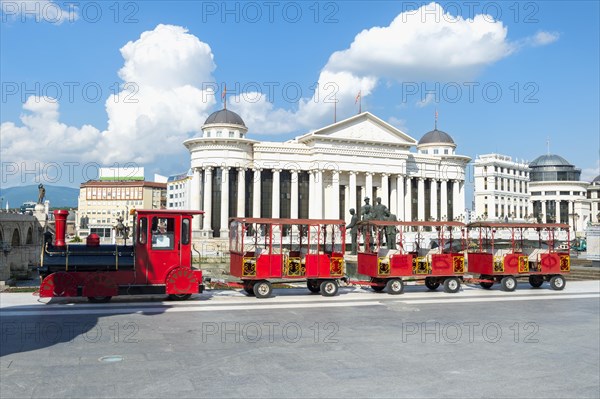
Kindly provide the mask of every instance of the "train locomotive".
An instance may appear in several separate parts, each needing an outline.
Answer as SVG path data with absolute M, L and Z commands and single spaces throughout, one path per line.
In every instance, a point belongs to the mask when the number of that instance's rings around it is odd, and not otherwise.
M 93 302 L 107 302 L 113 297 L 119 295 L 166 294 L 173 300 L 187 300 L 192 294 L 202 292 L 203 288 L 203 275 L 198 265 L 192 265 L 192 218 L 196 215 L 202 215 L 201 211 L 133 210 L 134 232 L 131 245 L 100 245 L 98 236 L 92 234 L 87 237 L 86 245 L 68 245 L 65 241 L 65 228 L 68 211 L 58 209 L 54 212 L 55 220 L 55 240 L 44 243 L 39 270 L 41 281 L 39 292 L 40 297 L 71 297 L 82 296 Z
M 435 290 L 442 284 L 445 292 L 456 293 L 465 282 L 476 283 L 487 290 L 498 283 L 503 291 L 515 291 L 518 277 L 528 278 L 531 286 L 538 289 L 546 280 L 555 291 L 564 289 L 566 282 L 564 275 L 570 272 L 569 226 L 565 224 L 503 223 L 420 222 L 380 221 L 360 222 L 358 238 L 357 273 L 363 280 L 349 279 L 346 272 L 346 262 L 353 255 L 346 255 L 346 230 L 344 220 L 247 218 L 231 218 L 229 227 L 230 275 L 241 281 L 226 283 L 231 288 L 242 288 L 248 295 L 263 299 L 273 295 L 273 284 L 282 282 L 305 283 L 308 291 L 326 296 L 337 295 L 340 284 L 370 286 L 374 291 L 401 294 L 407 281 L 424 282 L 426 289 Z M 67 211 L 54 211 L 56 223 L 56 239 L 45 244 L 39 269 L 41 280 L 39 297 L 87 297 L 90 302 L 106 302 L 118 295 L 165 294 L 175 300 L 183 300 L 204 290 L 202 269 L 192 263 L 192 217 L 204 214 L 200 211 L 150 210 L 133 210 L 134 232 L 131 245 L 100 245 L 98 237 L 88 236 L 86 245 L 67 245 L 64 240 Z M 423 235 L 438 236 L 427 247 Z M 561 240 L 567 244 L 566 250 L 559 244 Z

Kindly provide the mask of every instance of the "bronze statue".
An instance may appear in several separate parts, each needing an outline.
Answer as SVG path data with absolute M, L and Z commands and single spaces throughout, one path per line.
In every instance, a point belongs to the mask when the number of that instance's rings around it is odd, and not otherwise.
M 357 252 L 357 241 L 358 225 L 357 227 L 358 220 L 358 216 L 357 216 L 354 208 L 351 208 L 349 211 L 352 216 L 350 223 L 346 226 L 346 229 L 350 229 L 351 235 L 351 244 L 352 242 L 351 250 L 351 254 L 356 256 Z
M 46 191 L 43 185 L 43 184 L 40 183 L 38 186 L 38 199 L 37 203 L 39 204 L 43 204 L 44 203 L 45 193 Z
M 397 229 L 395 225 L 390 225 L 385 227 L 386 239 L 386 243 L 389 249 L 396 249 L 396 239 Z M 386 208 L 384 215 L 386 221 L 394 222 L 398 220 L 395 214 L 391 214 Z
M 380 202 L 382 201 L 381 197 L 377 197 L 376 199 L 376 203 L 374 204 L 372 208 L 373 218 L 375 220 L 385 220 L 385 213 L 388 209 L 388 208 Z

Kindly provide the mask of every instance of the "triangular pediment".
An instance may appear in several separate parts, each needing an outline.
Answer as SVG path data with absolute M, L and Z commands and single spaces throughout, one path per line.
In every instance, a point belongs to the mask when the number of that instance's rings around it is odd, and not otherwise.
M 333 140 L 372 143 L 384 143 L 389 145 L 408 146 L 413 146 L 417 144 L 416 140 L 400 130 L 386 122 L 367 112 L 365 112 L 309 133 L 298 138 L 299 142 L 319 141 L 323 139 L 328 140 Z

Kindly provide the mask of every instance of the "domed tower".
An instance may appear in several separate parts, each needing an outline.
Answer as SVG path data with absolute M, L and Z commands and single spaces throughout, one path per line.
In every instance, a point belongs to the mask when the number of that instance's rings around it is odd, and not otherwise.
M 248 130 L 242 118 L 236 113 L 227 109 L 222 109 L 211 114 L 206 120 L 202 128 L 202 137 L 209 138 L 227 138 L 244 139 Z
M 580 180 L 581 171 L 561 156 L 549 153 L 538 157 L 529 164 L 530 170 L 530 180 L 529 185 L 531 213 L 538 222 L 547 223 L 562 223 L 569 224 L 574 231 L 582 231 L 590 219 L 590 202 L 587 196 L 587 190 L 590 183 Z
M 228 234 L 228 218 L 238 213 L 242 214 L 246 207 L 244 195 L 237 193 L 253 180 L 253 170 L 251 166 L 253 161 L 253 145 L 257 142 L 246 137 L 248 130 L 242 118 L 236 113 L 225 108 L 210 114 L 202 126 L 200 135 L 187 140 L 183 143 L 190 152 L 192 178 L 190 186 L 190 209 L 197 210 L 204 210 L 203 218 L 195 217 L 192 226 L 198 237 L 208 238 L 217 237 L 226 238 Z
M 418 142 L 417 147 L 417 151 L 422 154 L 433 155 L 454 155 L 456 147 L 455 143 L 451 136 L 447 133 L 436 128 L 435 129 L 425 134 Z

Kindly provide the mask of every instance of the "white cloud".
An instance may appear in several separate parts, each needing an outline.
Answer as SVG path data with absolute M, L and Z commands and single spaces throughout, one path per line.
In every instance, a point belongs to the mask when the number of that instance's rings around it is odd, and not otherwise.
M 57 2 L 50 0 L 21 0 L 17 1 L 11 0 L 0 0 L 1 12 L 3 16 L 3 22 L 9 19 L 15 20 L 20 19 L 21 21 L 32 20 L 36 22 L 46 22 L 59 25 L 66 21 L 73 22 L 79 19 L 78 8 L 76 2 L 64 3 L 62 8 Z
M 181 143 L 192 134 L 199 131 L 209 112 L 215 104 L 214 91 L 210 88 L 203 90 L 197 87 L 214 80 L 211 74 L 215 68 L 212 51 L 208 45 L 189 33 L 183 27 L 160 24 L 153 30 L 142 33 L 139 39 L 128 43 L 120 49 L 125 61 L 118 75 L 126 82 L 135 84 L 138 92 L 129 96 L 131 101 L 126 101 L 127 86 L 118 96 L 112 95 L 106 100 L 106 108 L 108 116 L 108 128 L 102 135 L 102 139 L 95 151 L 96 157 L 106 163 L 130 160 L 141 163 L 151 162 L 161 156 L 186 153 Z
M 589 182 L 593 181 L 596 177 L 600 175 L 600 161 L 599 159 L 594 167 L 583 168 L 581 174 L 581 180 Z
M 560 34 L 556 32 L 549 32 L 541 31 L 539 32 L 538 32 L 533 36 L 531 40 L 531 44 L 534 46 L 542 46 L 550 44 L 558 40 L 560 36 Z
M 416 103 L 416 107 L 421 108 L 425 107 L 434 101 L 435 97 L 435 94 L 433 93 L 427 93 L 424 99 L 420 100 Z
M 57 160 L 57 153 L 69 160 L 76 159 L 84 159 L 91 149 L 100 138 L 100 131 L 91 125 L 85 125 L 80 128 L 69 126 L 59 121 L 59 104 L 51 98 L 31 96 L 22 107 L 26 112 L 21 117 L 22 126 L 17 126 L 12 122 L 5 122 L 0 125 L 0 134 L 2 138 L 2 144 L 0 151 L 3 159 L 16 161 L 25 160 L 48 161 Z
M 210 87 L 203 91 L 198 86 L 204 81 L 214 81 L 211 74 L 215 67 L 210 47 L 181 27 L 164 25 L 159 25 L 152 31 L 144 32 L 138 40 L 127 43 L 121 50 L 125 64 L 118 74 L 127 82 L 120 93 L 111 95 L 105 103 L 108 119 L 108 129 L 101 132 L 93 126 L 85 125 L 80 128 L 69 126 L 59 121 L 59 105 L 54 99 L 30 97 L 23 107 L 25 114 L 21 117 L 22 127 L 12 122 L 2 123 L 0 130 L 2 141 L 1 151 L 3 160 L 30 162 L 87 162 L 91 161 L 106 164 L 130 162 L 149 163 L 158 160 L 163 164 L 173 163 L 167 157 L 186 156 L 187 151 L 181 142 L 198 132 L 215 103 L 214 93 Z M 134 93 L 129 93 L 129 88 L 135 88 Z
M 187 29 L 177 26 L 160 24 L 154 30 L 143 32 L 138 40 L 127 42 L 120 50 L 125 62 L 119 73 L 119 77 L 125 82 L 134 82 L 141 87 L 172 88 L 189 85 L 202 87 L 203 83 L 209 83 L 214 82 L 212 74 L 215 68 L 212 51 L 209 45 L 201 41 L 194 35 L 187 33 Z
M 357 34 L 349 48 L 333 53 L 319 75 L 318 83 L 321 89 L 328 85 L 328 94 L 336 94 L 338 120 L 355 113 L 358 108 L 354 102 L 356 94 L 361 90 L 363 105 L 368 101 L 368 97 L 381 80 L 403 81 L 435 79 L 440 80 L 471 79 L 483 68 L 511 54 L 516 47 L 507 40 L 507 29 L 503 24 L 486 15 L 477 15 L 472 19 L 450 16 L 438 3 L 431 3 L 418 9 L 397 15 L 389 26 L 367 29 Z M 240 114 L 247 121 L 251 131 L 267 134 L 287 133 L 299 129 L 313 129 L 332 122 L 333 104 L 323 94 L 326 90 L 321 90 L 319 98 L 313 97 L 300 100 L 297 109 L 290 113 L 266 104 L 264 97 L 257 103 L 239 104 Z M 434 95 L 428 95 L 416 106 L 423 107 L 433 102 Z
M 453 79 L 470 79 L 483 68 L 511 54 L 513 47 L 507 40 L 507 28 L 499 21 L 495 21 L 487 15 L 477 15 L 472 19 L 464 19 L 460 16 L 455 17 L 445 12 L 441 5 L 433 2 L 414 11 L 407 11 L 396 16 L 389 26 L 366 29 L 359 33 L 347 49 L 332 54 L 325 68 L 332 71 L 349 71 L 358 75 L 373 74 L 381 78 L 389 78 L 398 80 Z

